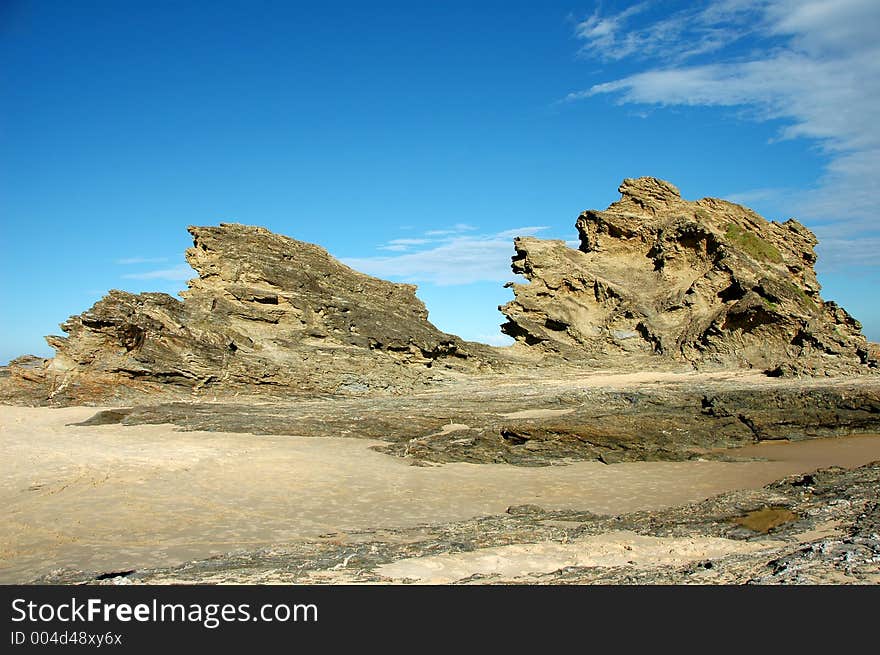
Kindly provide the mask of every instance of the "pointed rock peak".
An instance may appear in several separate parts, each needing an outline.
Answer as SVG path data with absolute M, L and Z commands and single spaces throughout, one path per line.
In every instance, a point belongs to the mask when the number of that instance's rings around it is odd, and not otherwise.
M 232 223 L 220 223 L 219 226 L 191 226 L 187 228 L 193 238 L 193 246 L 185 251 L 186 260 L 199 275 L 199 279 L 191 280 L 190 286 L 198 285 L 205 281 L 229 283 L 266 284 L 283 288 L 300 288 L 304 280 L 311 281 L 331 277 L 368 277 L 354 271 L 334 258 L 323 247 L 274 233 L 263 227 Z
M 679 189 L 669 182 L 653 177 L 642 177 L 638 178 L 625 178 L 618 190 L 622 195 L 622 199 L 613 205 L 619 206 L 623 209 L 629 209 L 634 205 L 639 208 L 658 209 L 664 209 L 678 202 L 682 201 Z

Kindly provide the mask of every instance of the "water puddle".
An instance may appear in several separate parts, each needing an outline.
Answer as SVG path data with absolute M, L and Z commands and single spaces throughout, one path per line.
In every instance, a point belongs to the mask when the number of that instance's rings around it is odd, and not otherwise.
M 776 528 L 799 519 L 799 516 L 785 507 L 771 506 L 749 512 L 744 516 L 735 519 L 735 523 L 752 531 L 766 534 Z

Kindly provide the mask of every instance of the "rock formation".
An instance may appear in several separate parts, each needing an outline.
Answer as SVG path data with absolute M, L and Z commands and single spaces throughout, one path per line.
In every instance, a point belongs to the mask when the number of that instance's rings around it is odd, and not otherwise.
M 513 284 L 515 299 L 501 308 L 509 320 L 502 328 L 522 345 L 506 351 L 463 341 L 432 326 L 413 286 L 380 280 L 350 269 L 318 246 L 271 233 L 263 228 L 233 224 L 188 228 L 195 242 L 185 257 L 198 274 L 180 300 L 163 293 L 133 294 L 115 289 L 82 315 L 74 316 L 60 326 L 68 335 L 46 337 L 57 354 L 51 361 L 24 356 L 0 371 L 0 399 L 60 403 L 120 402 L 141 394 L 269 392 L 278 395 L 380 390 L 407 391 L 464 373 L 503 371 L 533 367 L 536 376 L 553 375 L 554 366 L 625 368 L 689 364 L 699 368 L 755 368 L 777 375 L 855 373 L 878 364 L 856 321 L 833 302 L 822 301 L 814 269 L 816 237 L 798 221 L 769 222 L 743 206 L 711 198 L 688 203 L 671 184 L 651 177 L 623 181 L 620 200 L 604 211 L 585 211 L 577 220 L 581 248 L 572 249 L 562 241 L 516 238 L 512 270 L 527 277 L 529 284 Z
M 528 346 L 576 359 L 589 355 L 621 360 L 648 353 L 702 367 L 757 368 L 772 374 L 818 374 L 865 371 L 870 355 L 860 324 L 835 303 L 822 300 L 814 268 L 816 237 L 794 218 L 783 223 L 769 222 L 746 207 L 717 199 L 683 200 L 677 188 L 665 181 L 649 178 L 625 179 L 619 190 L 623 197 L 604 211 L 586 210 L 575 222 L 580 236 L 580 249 L 568 248 L 564 242 L 521 237 L 515 240 L 514 272 L 524 275 L 530 283 L 512 285 L 516 299 L 500 308 L 509 320 L 501 330 Z
M 355 271 L 337 261 L 322 248 L 272 233 L 263 228 L 223 223 L 218 227 L 189 227 L 195 243 L 185 256 L 199 276 L 190 281 L 181 301 L 162 293 L 133 294 L 115 289 L 83 314 L 72 317 L 61 326 L 68 336 L 46 337 L 57 355 L 41 367 L 30 360 L 10 369 L 21 378 L 48 385 L 48 393 L 58 401 L 94 401 L 100 398 L 123 398 L 129 390 L 207 389 L 317 393 L 350 388 L 407 388 L 436 376 L 435 362 L 442 368 L 472 368 L 491 360 L 490 348 L 443 333 L 428 322 L 425 305 L 415 297 L 415 286 L 383 281 Z

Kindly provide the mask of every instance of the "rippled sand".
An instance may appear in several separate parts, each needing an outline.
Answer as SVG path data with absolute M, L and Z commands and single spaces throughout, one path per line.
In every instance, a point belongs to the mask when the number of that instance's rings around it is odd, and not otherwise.
M 607 465 L 593 462 L 542 468 L 457 463 L 431 467 L 411 467 L 407 461 L 369 450 L 374 441 L 343 438 L 317 438 L 175 431 L 171 426 L 67 426 L 92 416 L 97 408 L 60 409 L 0 407 L 0 499 L 5 517 L 0 528 L 0 583 L 23 582 L 60 568 L 111 571 L 171 565 L 226 552 L 316 537 L 320 534 L 446 522 L 505 511 L 509 505 L 536 504 L 548 509 L 580 509 L 610 515 L 677 505 L 734 489 L 761 486 L 785 475 L 831 465 L 852 467 L 880 459 L 880 436 L 763 444 L 736 451 L 739 455 L 773 460 L 748 462 L 656 462 Z

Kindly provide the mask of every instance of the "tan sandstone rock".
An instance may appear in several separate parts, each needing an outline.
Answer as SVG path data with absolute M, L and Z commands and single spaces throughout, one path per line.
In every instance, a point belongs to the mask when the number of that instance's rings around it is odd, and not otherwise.
M 28 367 L 11 366 L 12 373 L 23 381 L 39 382 L 42 375 L 50 397 L 59 402 L 94 401 L 100 398 L 125 398 L 127 391 L 211 390 L 322 393 L 342 390 L 407 389 L 437 377 L 439 369 L 472 369 L 492 360 L 490 348 L 439 331 L 428 320 L 425 305 L 415 297 L 415 286 L 388 282 L 354 271 L 333 258 L 323 248 L 272 233 L 264 228 L 222 223 L 219 227 L 189 227 L 194 243 L 185 256 L 199 276 L 190 281 L 181 301 L 163 293 L 131 293 L 114 290 L 83 314 L 69 318 L 61 327 L 68 335 L 46 337 L 57 354 L 41 368 L 28 359 Z
M 234 224 L 189 228 L 194 244 L 185 255 L 197 274 L 179 300 L 163 293 L 130 293 L 113 289 L 89 310 L 61 324 L 67 335 L 46 337 L 57 355 L 51 360 L 23 356 L 0 371 L 0 400 L 61 404 L 123 402 L 144 395 L 267 393 L 275 396 L 378 391 L 405 392 L 476 373 L 518 372 L 549 380 L 565 369 L 671 367 L 755 368 L 776 375 L 858 374 L 878 365 L 857 322 L 835 303 L 822 300 L 814 270 L 816 237 L 798 221 L 769 222 L 745 207 L 713 198 L 685 202 L 672 184 L 653 178 L 626 179 L 619 189 L 623 197 L 604 211 L 585 211 L 577 220 L 581 248 L 569 248 L 564 242 L 522 237 L 514 241 L 513 271 L 524 275 L 530 283 L 513 285 L 515 299 L 501 308 L 509 320 L 501 328 L 521 345 L 507 350 L 466 342 L 433 327 L 413 285 L 388 282 L 351 270 L 318 246 L 272 233 L 263 228 Z
M 500 308 L 509 319 L 502 330 L 524 344 L 575 359 L 587 354 L 621 360 L 644 353 L 689 362 L 698 367 L 753 367 L 777 374 L 816 374 L 865 371 L 870 355 L 859 323 L 835 303 L 822 300 L 814 269 L 816 237 L 794 218 L 783 223 L 769 222 L 746 207 L 718 199 L 683 200 L 676 186 L 656 178 L 625 179 L 619 190 L 623 197 L 604 211 L 587 210 L 577 220 L 580 249 L 568 248 L 564 242 L 523 237 L 516 239 L 512 270 L 527 277 L 529 284 L 513 284 L 516 299 Z

